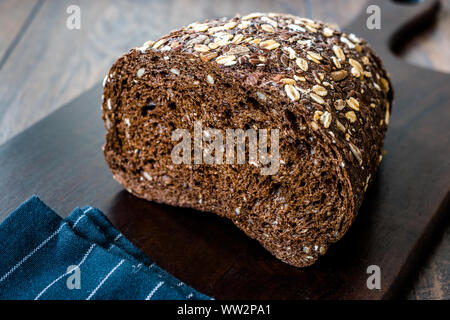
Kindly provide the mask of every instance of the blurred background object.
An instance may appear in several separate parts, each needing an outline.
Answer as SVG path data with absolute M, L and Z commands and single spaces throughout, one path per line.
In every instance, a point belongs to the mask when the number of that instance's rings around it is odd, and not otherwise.
M 86 1 L 26 0 L 0 0 L 0 144 L 20 132 L 101 81 L 115 59 L 130 48 L 142 45 L 146 40 L 154 40 L 176 28 L 207 17 L 233 16 L 237 13 L 245 14 L 252 11 L 283 12 L 325 21 L 343 27 L 349 24 L 368 4 L 367 0 L 338 1 L 334 0 L 234 0 L 230 1 L 200 0 L 144 1 L 106 0 Z M 444 72 L 450 72 L 450 0 L 442 0 L 443 8 L 434 27 L 416 37 L 401 53 L 403 58 L 413 64 Z M 405 293 L 405 299 L 450 299 L 449 274 L 450 231 L 448 227 L 442 239 L 436 239 L 438 245 L 423 266 L 410 292 Z M 80 9 L 80 28 L 70 29 L 66 23 L 73 12 L 67 9 L 74 4 Z

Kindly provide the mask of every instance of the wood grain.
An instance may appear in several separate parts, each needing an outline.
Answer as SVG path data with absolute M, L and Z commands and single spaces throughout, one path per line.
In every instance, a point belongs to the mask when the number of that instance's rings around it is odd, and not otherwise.
M 21 36 L 26 30 L 33 18 L 32 12 L 34 7 L 38 4 L 38 0 L 21 1 L 9 0 L 1 0 L 0 5 L 0 67 L 3 63 L 2 62 L 6 60 L 7 56 L 13 51 L 17 42 L 20 41 Z M 34 9 L 38 11 L 38 8 Z
M 447 219 L 442 229 L 444 229 L 441 234 L 437 233 L 434 240 L 435 246 L 423 261 L 420 266 L 418 274 L 414 277 L 410 287 L 405 288 L 405 297 L 414 300 L 450 300 L 450 253 L 450 236 L 449 219 Z
M 411 285 L 405 289 L 404 297 L 408 299 L 421 300 L 439 299 L 450 300 L 450 219 L 447 219 L 442 226 L 441 234 L 437 234 L 434 240 L 435 248 L 426 254 L 423 260 L 420 264 L 419 272 L 411 278 Z M 443 72 L 450 73 L 450 0 L 441 0 L 442 7 L 434 24 L 430 28 L 419 34 L 414 38 L 401 50 L 400 55 L 405 61 L 418 66 Z
M 450 73 L 450 0 L 441 0 L 442 8 L 433 27 L 427 30 L 416 37 L 403 49 L 402 56 L 407 62 L 427 68 L 437 70 L 444 72 Z
M 30 13 L 36 5 L 36 0 L 18 1 L 3 0 L 0 5 L 0 58 L 15 38 L 17 41 L 0 71 L 0 144 L 53 111 L 102 79 L 113 60 L 129 48 L 156 37 L 179 26 L 204 17 L 215 17 L 258 10 L 288 12 L 346 25 L 364 8 L 367 2 L 362 0 L 337 2 L 321 0 L 317 1 L 191 1 L 174 0 L 166 2 L 158 1 L 45 1 L 33 18 L 29 19 Z M 449 0 L 444 0 L 445 6 L 434 29 L 418 36 L 402 53 L 408 61 L 440 70 L 449 70 L 449 27 L 450 21 Z M 450 298 L 448 267 L 448 245 L 450 237 L 447 233 L 439 247 L 428 260 L 422 271 L 409 298 Z M 70 4 L 78 4 L 82 10 L 82 29 L 72 31 L 65 28 L 66 8 Z M 73 200 L 59 196 L 54 203 L 65 201 L 70 205 L 81 205 Z M 72 186 L 56 184 L 71 194 Z M 93 199 L 100 195 L 100 191 L 93 192 Z M 28 18 L 30 26 L 22 28 Z M 39 191 L 40 184 L 36 185 L 35 192 Z M 31 191 L 24 185 L 21 190 Z M 50 158 L 42 157 L 56 165 Z M 105 177 L 103 181 L 106 185 L 109 180 Z M 15 183 L 12 177 L 9 183 Z M 62 150 L 64 146 L 56 146 Z M 61 130 L 66 128 L 52 128 Z

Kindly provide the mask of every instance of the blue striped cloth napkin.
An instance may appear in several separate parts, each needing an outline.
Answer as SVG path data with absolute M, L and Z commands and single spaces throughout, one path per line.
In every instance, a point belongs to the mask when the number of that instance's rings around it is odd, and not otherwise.
M 181 282 L 156 265 L 117 230 L 98 209 L 92 207 L 76 208 L 65 220 L 59 216 L 36 196 L 33 196 L 14 211 L 0 226 L 0 299 L 24 299 L 28 300 L 61 299 L 85 300 L 118 299 L 148 300 L 152 299 L 171 300 L 212 299 Z

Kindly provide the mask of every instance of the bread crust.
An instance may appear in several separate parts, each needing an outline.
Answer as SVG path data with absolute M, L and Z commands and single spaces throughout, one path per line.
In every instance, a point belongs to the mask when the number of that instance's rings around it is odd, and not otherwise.
M 151 41 L 125 54 L 114 63 L 104 81 L 103 116 L 107 130 L 104 154 L 116 180 L 136 196 L 153 201 L 211 212 L 228 218 L 249 236 L 257 240 L 280 260 L 298 267 L 310 266 L 325 252 L 330 244 L 340 239 L 346 232 L 355 218 L 367 189 L 374 177 L 382 156 L 382 146 L 389 119 L 393 95 L 389 78 L 380 59 L 364 40 L 341 32 L 325 23 L 283 14 L 256 14 L 198 22 L 175 31 L 155 42 Z M 204 126 L 220 129 L 256 127 L 260 129 L 279 129 L 281 165 L 276 175 L 263 176 L 253 164 L 174 164 L 170 156 L 174 144 L 170 136 L 176 128 L 193 129 L 195 121 L 202 121 Z

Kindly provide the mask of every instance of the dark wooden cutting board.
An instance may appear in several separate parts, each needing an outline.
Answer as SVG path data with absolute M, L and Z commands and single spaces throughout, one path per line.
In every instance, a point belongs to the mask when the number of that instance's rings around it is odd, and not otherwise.
M 248 238 L 228 221 L 211 214 L 150 203 L 132 196 L 113 180 L 103 158 L 101 148 L 104 141 L 104 128 L 100 116 L 100 99 L 103 89 L 98 85 L 0 147 L 0 222 L 15 208 L 34 193 L 62 215 L 68 215 L 74 207 L 90 204 L 105 212 L 114 225 L 164 269 L 195 288 L 218 299 L 271 299 L 375 299 L 396 297 L 417 261 L 428 248 L 430 235 L 437 230 L 449 208 L 450 164 L 450 75 L 414 67 L 399 60 L 391 51 L 402 47 L 406 39 L 432 22 L 439 8 L 437 2 L 426 2 L 417 6 L 404 6 L 382 2 L 381 30 L 368 30 L 366 24 L 367 14 L 363 13 L 347 30 L 367 39 L 383 59 L 393 81 L 395 92 L 395 101 L 385 145 L 387 152 L 373 186 L 367 194 L 359 215 L 349 232 L 340 242 L 332 246 L 327 255 L 312 267 L 301 269 L 287 265 L 275 259 L 256 242 Z M 367 275 L 366 270 L 369 265 L 378 265 L 381 269 L 381 290 L 369 290 L 366 285 Z

